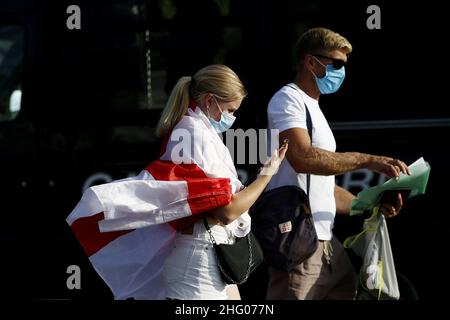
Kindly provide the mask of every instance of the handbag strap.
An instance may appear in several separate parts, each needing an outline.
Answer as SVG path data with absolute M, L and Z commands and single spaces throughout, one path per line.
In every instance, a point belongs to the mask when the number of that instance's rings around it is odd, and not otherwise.
M 309 109 L 306 103 L 304 101 L 306 113 L 306 118 L 307 130 L 310 137 L 311 145 L 312 145 L 313 136 L 312 133 L 312 119 L 310 114 Z M 310 185 L 311 175 L 309 174 L 306 175 L 307 181 L 307 191 L 306 193 L 309 198 Z M 291 84 L 288 84 L 286 85 L 300 92 L 299 88 L 298 87 Z
M 220 271 L 228 281 L 233 284 L 241 284 L 247 281 L 248 277 L 249 277 L 253 259 L 252 246 L 251 237 L 247 233 L 247 238 L 249 250 L 249 258 L 247 270 L 243 280 L 239 282 L 231 278 L 221 264 L 216 250 L 215 251 L 216 260 Z M 204 217 L 203 219 L 204 225 L 210 237 L 214 247 L 218 245 L 215 240 L 213 236 L 210 228 L 206 218 Z
M 204 217 L 203 219 L 204 225 L 206 229 L 209 234 L 211 240 L 213 244 L 213 245 L 217 245 L 217 244 L 213 236 L 208 223 L 206 218 Z

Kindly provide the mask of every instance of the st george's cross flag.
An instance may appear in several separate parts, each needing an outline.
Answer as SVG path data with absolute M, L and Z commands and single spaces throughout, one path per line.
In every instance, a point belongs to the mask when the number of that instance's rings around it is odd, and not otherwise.
M 66 219 L 95 269 L 112 291 L 115 299 L 125 299 L 131 297 L 137 299 L 165 299 L 162 275 L 165 259 L 170 255 L 177 230 L 199 219 L 201 213 L 226 205 L 231 201 L 232 195 L 243 188 L 228 150 L 210 124 L 208 119 L 199 108 L 188 108 L 187 113 L 173 129 L 167 138 L 160 158 L 147 166 L 138 176 L 91 187 L 85 191 L 79 203 Z M 227 226 L 236 236 L 243 237 L 250 231 L 250 216 L 246 212 Z

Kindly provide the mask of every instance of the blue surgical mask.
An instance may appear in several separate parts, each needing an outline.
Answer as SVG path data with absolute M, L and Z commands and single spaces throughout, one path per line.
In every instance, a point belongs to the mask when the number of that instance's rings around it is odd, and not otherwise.
M 221 113 L 221 117 L 219 121 L 216 120 L 209 116 L 209 109 L 208 112 L 208 118 L 211 124 L 216 131 L 216 132 L 220 133 L 224 132 L 230 128 L 233 124 L 236 118 L 228 112 L 224 112 L 220 109 L 219 105 L 215 99 L 215 101 L 217 106 Z
M 336 92 L 339 88 L 343 82 L 345 77 L 345 67 L 343 66 L 339 69 L 335 69 L 332 64 L 324 65 L 316 58 L 317 61 L 325 67 L 325 77 L 319 78 L 312 72 L 315 78 L 318 87 L 321 94 L 330 94 Z

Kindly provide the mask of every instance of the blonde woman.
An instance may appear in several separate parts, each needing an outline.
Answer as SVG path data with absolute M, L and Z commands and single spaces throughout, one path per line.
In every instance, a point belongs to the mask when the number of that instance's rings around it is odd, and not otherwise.
M 192 77 L 182 77 L 173 90 L 158 126 L 159 134 L 170 136 L 170 132 L 186 129 L 190 132 L 194 145 L 193 155 L 183 157 L 182 163 L 195 163 L 206 177 L 225 177 L 230 179 L 231 191 L 232 195 L 229 203 L 209 212 L 207 218 L 215 239 L 219 243 L 232 243 L 235 237 L 245 236 L 250 230 L 250 218 L 247 211 L 263 191 L 270 179 L 271 175 L 260 175 L 256 181 L 244 189 L 237 176 L 236 170 L 227 148 L 223 143 L 218 134 L 230 128 L 235 118 L 233 114 L 238 110 L 246 93 L 238 76 L 228 67 L 221 65 L 211 65 L 200 70 Z M 167 297 L 175 299 L 227 299 L 226 287 L 220 275 L 211 241 L 201 219 L 179 224 L 173 251 L 165 263 L 164 278 Z M 178 142 L 169 138 L 165 152 L 160 159 L 173 159 L 171 152 Z M 275 165 L 276 167 L 284 156 L 286 148 L 282 148 Z
M 233 243 L 237 237 L 243 237 L 249 233 L 251 220 L 247 211 L 263 191 L 283 159 L 288 145 L 282 146 L 267 163 L 255 181 L 245 188 L 239 180 L 229 152 L 218 134 L 231 127 L 235 118 L 234 114 L 246 95 L 242 82 L 231 69 L 223 65 L 210 65 L 200 70 L 192 77 L 181 77 L 174 87 L 158 124 L 157 131 L 164 140 L 159 159 L 149 164 L 141 174 L 135 177 L 88 189 L 79 204 L 67 220 L 88 254 L 93 265 L 110 287 L 116 299 L 133 297 L 139 299 L 225 299 L 239 297 L 236 286 L 227 286 L 221 277 L 212 243 L 203 221 L 205 216 L 217 243 Z M 99 232 L 86 232 L 94 228 L 86 222 L 99 224 Z

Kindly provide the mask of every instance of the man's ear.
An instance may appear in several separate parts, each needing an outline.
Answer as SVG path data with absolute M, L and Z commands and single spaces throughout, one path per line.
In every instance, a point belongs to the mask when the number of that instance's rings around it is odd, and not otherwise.
M 313 56 L 310 54 L 305 54 L 304 58 L 303 59 L 303 63 L 304 67 L 308 70 L 313 70 L 314 66 Z

